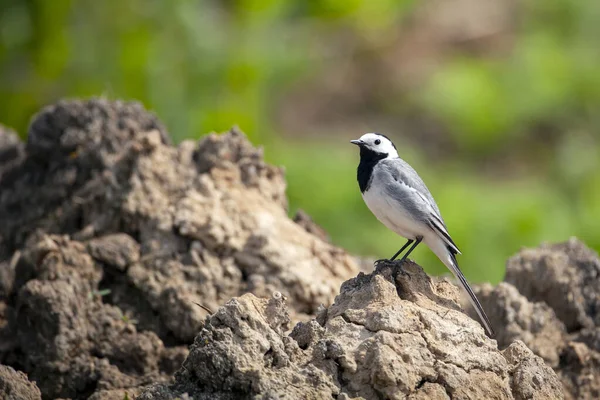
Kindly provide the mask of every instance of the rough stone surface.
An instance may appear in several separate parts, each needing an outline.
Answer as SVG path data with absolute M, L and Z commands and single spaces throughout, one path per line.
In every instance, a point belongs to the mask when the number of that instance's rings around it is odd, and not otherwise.
M 492 321 L 500 347 L 505 347 L 515 340 L 521 340 L 536 354 L 542 357 L 560 376 L 567 399 L 600 399 L 600 258 L 577 239 L 572 239 L 566 242 L 557 244 L 545 244 L 537 248 L 524 249 L 508 261 L 505 282 L 494 288 L 489 285 L 481 285 L 477 292 Z
M 100 390 L 96 391 L 93 395 L 88 398 L 88 400 L 133 400 L 137 398 L 141 392 L 141 388 L 129 388 L 127 389 L 120 389 Z
M 514 343 L 503 352 L 498 351 L 495 341 L 487 338 L 481 326 L 461 311 L 454 292 L 447 289 L 447 282 L 433 284 L 420 267 L 412 263 L 398 264 L 379 264 L 376 271 L 369 275 L 362 274 L 344 283 L 333 305 L 322 309 L 316 319 L 297 324 L 290 335 L 285 335 L 289 322 L 284 298 L 277 294 L 269 299 L 260 299 L 248 294 L 231 300 L 208 319 L 190 349 L 190 353 L 172 384 L 153 385 L 142 393 L 140 400 L 172 399 L 185 394 L 196 399 L 271 398 L 291 399 L 352 398 L 377 399 L 423 399 L 428 398 L 449 399 L 531 399 L 562 398 L 562 387 L 554 371 L 521 342 Z
M 14 298 L 15 317 L 10 329 L 14 333 L 12 348 L 4 349 L 1 361 L 25 371 L 41 390 L 45 398 L 86 398 L 96 390 L 134 387 L 168 379 L 173 370 L 160 367 L 168 364 L 162 359 L 172 357 L 172 352 L 166 352 L 163 343 L 154 332 L 137 330 L 133 320 L 125 315 L 117 307 L 102 302 L 103 293 L 97 289 L 102 276 L 102 268 L 94 262 L 82 243 L 70 240 L 64 236 L 41 235 L 37 242 L 22 252 L 16 266 Z
M 588 327 L 600 326 L 600 298 L 599 294 L 600 282 L 600 260 L 596 254 L 575 238 L 564 243 L 554 244 L 545 244 L 538 248 L 525 250 L 508 260 L 505 281 L 512 284 L 526 297 L 534 301 L 542 301 L 549 305 L 564 324 L 569 332 Z
M 14 132 L 6 128 L 0 124 L 0 180 L 3 174 L 19 163 L 24 158 L 25 150 L 25 146 Z
M 406 263 L 402 272 L 395 264 L 380 264 L 374 274 L 371 263 L 351 256 L 331 244 L 325 231 L 302 212 L 288 219 L 283 171 L 265 163 L 260 150 L 253 147 L 237 129 L 173 146 L 161 122 L 137 103 L 97 100 L 67 101 L 43 109 L 32 122 L 26 144 L 7 129 L 0 127 L 0 364 L 0 399 L 9 391 L 21 398 L 122 399 L 126 397 L 148 399 L 195 398 L 199 399 L 280 398 L 394 399 L 557 398 L 600 399 L 600 262 L 597 255 L 576 240 L 524 250 L 508 261 L 506 282 L 494 287 L 483 285 L 477 291 L 498 334 L 496 342 L 487 338 L 477 320 L 466 317 L 457 303 L 461 291 L 445 279 L 433 284 L 416 264 Z
M 4 365 L 0 365 L 0 399 L 7 400 L 30 400 L 41 399 L 41 395 L 40 391 L 36 385 L 28 380 L 27 375 L 20 371 L 16 371 L 12 368 Z
M 279 290 L 287 299 L 293 321 L 310 318 L 321 304 L 331 304 L 342 282 L 358 272 L 356 260 L 320 237 L 315 225 L 307 217 L 296 223 L 288 217 L 283 170 L 264 163 L 261 153 L 237 130 L 174 146 L 158 119 L 138 104 L 96 99 L 87 101 L 65 101 L 43 109 L 32 121 L 26 145 L 9 131 L 0 129 L 0 316 L 0 362 L 27 373 L 46 398 L 109 398 L 125 391 L 133 397 L 138 387 L 168 379 L 181 365 L 207 314 L 206 308 L 214 310 L 233 297 L 249 292 L 266 297 Z
M 562 398 L 563 390 L 562 385 L 550 367 L 544 364 L 543 360 L 539 357 L 535 356 L 529 348 L 521 341 L 514 341 L 507 349 L 502 352 L 510 365 L 510 384 L 511 388 L 516 389 L 513 392 L 515 399 L 553 399 Z
M 490 316 L 493 328 L 496 332 L 496 339 L 501 348 L 509 346 L 514 340 L 521 340 L 536 354 L 543 358 L 550 366 L 557 367 L 566 337 L 566 331 L 564 325 L 556 316 L 553 310 L 543 302 L 532 303 L 510 284 L 503 282 L 494 287 L 487 283 L 478 287 L 477 294 L 484 308 Z M 472 317 L 476 317 L 475 313 L 471 312 Z

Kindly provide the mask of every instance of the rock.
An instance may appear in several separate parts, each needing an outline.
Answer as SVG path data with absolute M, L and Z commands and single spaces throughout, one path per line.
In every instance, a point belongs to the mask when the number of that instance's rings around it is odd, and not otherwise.
M 527 347 L 546 361 L 552 367 L 558 366 L 566 334 L 565 326 L 556 316 L 553 311 L 546 303 L 540 302 L 533 303 L 519 293 L 515 287 L 508 283 L 503 282 L 494 287 L 489 284 L 480 285 L 476 291 L 478 297 L 491 319 L 492 325 L 497 334 L 495 338 L 501 348 L 505 348 L 517 340 L 524 342 Z M 469 313 L 473 318 L 477 318 L 475 311 Z
M 567 242 L 553 245 L 546 244 L 536 249 L 526 249 L 508 260 L 505 281 L 512 284 L 526 297 L 531 300 L 544 302 L 550 306 L 558 317 L 565 325 L 569 332 L 586 327 L 600 326 L 600 297 L 597 292 L 600 285 L 600 261 L 597 254 L 587 248 L 582 242 L 572 239 Z
M 458 304 L 459 289 L 446 280 L 432 283 L 416 264 L 380 264 L 374 273 L 372 263 L 351 256 L 329 243 L 326 233 L 303 212 L 289 220 L 283 170 L 265 163 L 260 149 L 253 147 L 238 129 L 173 146 L 161 122 L 139 104 L 97 99 L 85 101 L 64 101 L 44 109 L 33 119 L 26 145 L 9 131 L 0 127 L 0 365 L 0 384 L 20 382 L 37 398 L 109 399 L 139 396 L 146 399 L 329 398 L 416 398 L 562 398 L 559 376 L 567 398 L 600 398 L 599 263 L 597 256 L 577 240 L 523 251 L 509 261 L 505 283 L 495 288 L 483 285 L 478 291 L 498 334 L 500 348 L 485 336 L 479 323 L 465 315 Z M 542 357 L 557 373 L 544 365 Z
M 600 337 L 600 328 L 596 328 L 592 330 L 585 330 L 573 336 L 566 343 L 566 345 L 561 355 L 561 363 L 557 369 L 569 398 L 572 399 L 583 399 L 590 400 L 600 398 L 600 347 L 597 342 Z M 589 340 L 593 338 L 593 343 Z
M 30 400 L 41 399 L 41 395 L 40 391 L 36 385 L 28 380 L 27 375 L 8 366 L 0 365 L 0 398 L 4 400 Z
M 26 145 L 14 135 L 0 129 L 0 330 L 0 362 L 27 373 L 37 384 L 45 398 L 108 398 L 126 393 L 133 397 L 143 385 L 167 381 L 187 357 L 187 348 L 202 329 L 209 309 L 214 310 L 232 298 L 250 292 L 267 297 L 276 291 L 287 300 L 289 316 L 293 321 L 310 319 L 322 304 L 331 304 L 341 283 L 359 271 L 355 258 L 288 218 L 283 169 L 264 163 L 261 150 L 253 147 L 238 129 L 173 146 L 160 120 L 136 103 L 94 99 L 86 101 L 62 101 L 41 111 L 32 121 Z
M 234 296 L 250 291 L 262 297 L 278 289 L 289 298 L 295 321 L 314 313 L 320 304 L 330 304 L 342 281 L 359 271 L 357 263 L 346 253 L 307 231 L 287 217 L 283 170 L 264 163 L 261 151 L 251 146 L 242 133 L 235 129 L 224 135 L 209 135 L 197 145 L 189 141 L 172 148 L 160 122 L 136 104 L 92 100 L 84 102 L 63 102 L 42 111 L 32 123 L 27 145 L 27 157 L 11 170 L 15 172 L 0 181 L 0 217 L 4 222 L 0 227 L 0 262 L 5 262 L 37 232 L 66 234 L 88 245 L 90 254 L 105 266 L 106 286 L 111 289 L 110 301 L 138 320 L 143 328 L 157 332 L 161 338 L 172 337 L 179 343 L 191 343 L 206 314 L 193 303 L 199 303 L 213 309 Z
M 536 354 L 544 358 L 548 364 L 554 368 L 560 378 L 565 390 L 565 397 L 569 399 L 600 399 L 600 297 L 597 292 L 600 285 L 600 258 L 577 239 L 572 239 L 567 242 L 556 244 L 545 244 L 537 248 L 523 250 L 508 261 L 505 281 L 511 283 L 502 283 L 493 289 L 490 285 L 481 285 L 477 291 L 484 306 L 491 318 L 501 347 L 508 346 L 512 341 L 521 340 Z
M 514 398 L 518 400 L 523 399 L 555 399 L 562 398 L 563 389 L 560 381 L 549 366 L 545 365 L 542 359 L 534 355 L 532 351 L 521 341 L 514 341 L 507 349 L 502 352 L 511 366 L 510 376 L 511 374 L 510 382 Z
M 139 388 L 130 388 L 126 389 L 120 389 L 102 390 L 96 391 L 93 395 L 88 398 L 88 400 L 131 400 L 136 399 L 139 394 L 142 390 Z
M 455 291 L 448 290 L 447 282 L 433 284 L 420 267 L 407 261 L 402 267 L 399 263 L 379 264 L 376 271 L 368 275 L 362 274 L 344 283 L 333 305 L 321 311 L 316 319 L 297 325 L 289 336 L 285 334 L 289 323 L 284 298 L 278 295 L 266 300 L 248 294 L 231 300 L 209 318 L 192 345 L 189 355 L 172 383 L 153 385 L 141 393 L 140 400 L 171 399 L 185 394 L 196 399 L 264 398 L 351 399 L 488 398 L 492 399 L 562 398 L 562 387 L 555 373 L 519 341 L 503 352 L 499 351 L 494 340 L 487 338 L 481 326 L 461 311 Z
M 126 234 L 111 234 L 92 240 L 87 243 L 89 254 L 95 259 L 105 264 L 116 268 L 123 271 L 130 265 L 139 261 L 140 255 L 140 246 L 132 237 Z
M 226 173 L 223 177 L 227 180 L 231 179 L 238 180 L 247 188 L 255 188 L 266 198 L 280 204 L 283 208 L 287 208 L 287 199 L 285 195 L 285 182 L 282 169 L 268 165 L 263 160 L 262 149 L 251 146 L 245 136 L 238 128 L 234 127 L 227 134 L 225 138 L 215 134 L 208 135 L 200 142 L 192 158 L 199 174 L 203 174 L 218 171 L 224 172 L 234 170 L 235 174 Z
M 96 388 L 107 389 L 135 387 L 149 383 L 168 379 L 171 372 L 161 371 L 162 360 L 165 351 L 163 343 L 152 331 L 139 332 L 134 323 L 117 308 L 102 302 L 102 293 L 97 288 L 101 278 L 100 269 L 86 251 L 86 246 L 63 237 L 43 236 L 37 246 L 24 251 L 17 267 L 17 282 L 25 282 L 16 293 L 16 319 L 14 328 L 18 342 L 18 352 L 7 358 L 29 373 L 30 377 L 35 380 L 45 397 L 86 397 L 92 394 Z M 19 274 L 23 274 L 31 279 L 26 279 Z
M 72 152 L 79 152 L 78 157 L 84 156 L 92 158 L 84 161 L 89 165 L 94 163 L 104 164 L 111 155 L 119 152 L 122 148 L 130 143 L 133 136 L 141 132 L 158 132 L 160 143 L 169 144 L 170 140 L 164 127 L 154 115 L 146 111 L 140 103 L 94 99 L 89 101 L 61 101 L 45 108 L 34 118 L 28 131 L 27 146 L 27 155 L 51 163 L 61 162 L 66 158 L 72 158 Z M 92 150 L 102 150 L 99 154 L 93 155 Z
M 293 219 L 295 223 L 301 226 L 308 232 L 318 237 L 324 241 L 330 242 L 329 236 L 325 230 L 317 224 L 315 222 L 305 211 L 298 209 Z
M 2 175 L 8 171 L 14 166 L 18 164 L 24 157 L 25 147 L 16 134 L 12 131 L 6 128 L 0 124 L 0 179 L 2 179 Z

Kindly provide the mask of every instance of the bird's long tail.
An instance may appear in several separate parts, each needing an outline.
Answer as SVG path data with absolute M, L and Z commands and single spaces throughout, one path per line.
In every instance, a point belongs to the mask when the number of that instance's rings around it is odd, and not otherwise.
M 459 267 L 453 249 L 447 248 L 449 256 L 449 265 L 447 264 L 448 267 L 452 272 L 458 280 L 460 284 L 467 293 L 469 295 L 469 299 L 473 307 L 477 313 L 481 322 L 489 336 L 492 337 L 495 335 L 494 331 L 491 326 L 491 323 L 488 318 L 484 311 L 482 306 L 466 279 Z

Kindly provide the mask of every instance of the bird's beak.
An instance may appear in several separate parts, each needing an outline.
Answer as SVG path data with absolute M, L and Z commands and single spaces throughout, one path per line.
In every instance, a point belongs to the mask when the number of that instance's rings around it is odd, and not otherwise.
M 364 144 L 365 143 L 361 140 L 351 140 L 350 143 L 360 146 Z

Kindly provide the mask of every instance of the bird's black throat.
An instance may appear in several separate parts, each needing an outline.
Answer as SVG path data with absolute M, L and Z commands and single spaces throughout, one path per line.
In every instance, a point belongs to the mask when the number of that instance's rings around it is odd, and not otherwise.
M 362 194 L 369 189 L 372 177 L 372 173 L 375 166 L 380 160 L 384 159 L 389 155 L 386 153 L 382 153 L 376 152 L 365 147 L 361 145 L 360 150 L 360 161 L 359 165 L 357 169 L 357 178 L 359 186 Z

